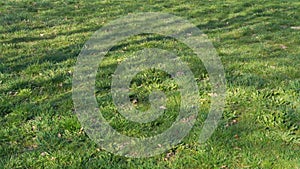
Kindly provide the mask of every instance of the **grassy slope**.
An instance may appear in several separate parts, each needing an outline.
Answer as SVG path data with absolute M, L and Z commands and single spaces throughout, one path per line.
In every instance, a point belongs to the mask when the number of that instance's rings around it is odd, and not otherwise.
M 242 2 L 233 0 L 227 1 L 177 1 L 121 2 L 115 1 L 87 2 L 73 0 L 65 1 L 43 1 L 35 2 L 29 1 L 9 1 L 0 3 L 0 120 L 0 168 L 59 168 L 63 167 L 138 168 L 218 168 L 222 167 L 237 168 L 300 168 L 300 129 L 300 94 L 300 30 L 291 29 L 291 26 L 300 26 L 300 4 L 297 0 L 283 1 L 254 1 Z M 189 136 L 179 145 L 166 153 L 152 158 L 142 159 L 131 159 L 115 156 L 100 149 L 86 136 L 73 112 L 71 94 L 72 73 L 76 58 L 82 47 L 92 34 L 104 24 L 127 13 L 153 11 L 167 12 L 186 18 L 207 34 L 216 48 L 224 64 L 227 78 L 227 102 L 223 118 L 218 129 L 205 145 L 197 144 L 197 137 L 201 128 L 201 116 Z M 135 41 L 146 37 L 134 37 L 129 40 L 130 44 L 127 48 L 116 49 L 106 61 L 111 67 L 99 67 L 105 70 L 103 74 L 98 73 L 99 77 L 107 78 L 96 84 L 98 89 L 97 100 L 108 110 L 112 109 L 110 103 L 102 102 L 109 100 L 106 87 L 109 83 L 109 76 L 123 51 L 125 56 L 143 47 L 159 46 L 165 49 L 171 49 L 178 44 L 180 50 L 185 47 L 175 41 Z M 121 132 L 131 135 L 146 135 L 155 129 L 162 131 L 170 125 L 166 122 L 158 127 L 151 125 L 132 127 L 121 118 L 111 124 Z M 202 91 L 201 99 L 202 111 L 207 112 L 209 102 L 208 79 L 197 69 L 201 62 L 192 62 L 184 50 L 181 54 L 190 64 L 199 80 L 199 86 Z M 107 110 L 106 118 L 112 118 Z

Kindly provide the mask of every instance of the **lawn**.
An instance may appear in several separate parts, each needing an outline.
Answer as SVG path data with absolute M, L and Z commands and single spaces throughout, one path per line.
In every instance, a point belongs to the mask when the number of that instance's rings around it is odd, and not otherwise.
M 103 1 L 59 0 L 52 1 L 48 0 L 35 1 L 31 0 L 0 1 L 0 126 L 0 168 L 140 168 L 285 168 L 300 168 L 300 9 L 300 2 L 296 0 L 282 1 L 278 0 L 250 1 L 245 2 L 234 0 L 222 1 L 203 0 L 184 1 L 180 0 L 162 1 L 121 1 L 107 0 Z M 182 17 L 195 25 L 206 34 L 214 46 L 223 64 L 226 78 L 226 103 L 222 117 L 217 128 L 211 137 L 204 143 L 199 143 L 198 139 L 211 102 L 211 91 L 210 78 L 202 63 L 186 45 L 174 39 L 155 34 L 143 34 L 131 37 L 121 42 L 111 49 L 99 66 L 95 86 L 96 90 L 95 95 L 102 114 L 114 129 L 123 134 L 134 137 L 149 137 L 161 133 L 170 127 L 178 114 L 178 108 L 176 104 L 180 99 L 174 90 L 177 86 L 169 75 L 159 70 L 145 70 L 136 75 L 131 83 L 131 100 L 139 111 L 143 111 L 149 108 L 148 94 L 153 90 L 162 90 L 174 98 L 169 100 L 166 112 L 153 122 L 141 124 L 127 120 L 115 109 L 110 92 L 112 75 L 121 61 L 131 56 L 137 51 L 146 48 L 159 48 L 175 52 L 190 68 L 194 75 L 200 93 L 198 102 L 200 106 L 198 117 L 190 133 L 179 144 L 162 154 L 147 158 L 128 158 L 110 153 L 102 148 L 89 138 L 76 116 L 72 96 L 72 80 L 77 57 L 93 33 L 109 22 L 126 15 L 139 12 L 163 12 Z

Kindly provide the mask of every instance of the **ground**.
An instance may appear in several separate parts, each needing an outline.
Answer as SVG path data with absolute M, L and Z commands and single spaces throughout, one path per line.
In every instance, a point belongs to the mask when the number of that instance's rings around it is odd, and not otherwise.
M 179 0 L 165 1 L 95 1 L 84 2 L 80 0 L 56 1 L 44 0 L 36 2 L 31 0 L 0 1 L 0 126 L 0 168 L 300 168 L 300 45 L 300 2 L 296 0 L 282 1 L 277 0 L 247 1 L 230 0 L 226 1 L 183 1 Z M 190 67 L 198 84 L 200 94 L 199 103 L 201 107 L 197 121 L 189 135 L 179 144 L 163 154 L 148 158 L 135 159 L 114 155 L 102 149 L 88 137 L 75 115 L 72 97 L 72 78 L 77 57 L 86 41 L 102 26 L 119 17 L 135 12 L 165 12 L 185 18 L 195 25 L 206 34 L 213 44 L 224 66 L 227 86 L 226 106 L 222 118 L 216 131 L 204 144 L 197 143 L 197 139 L 210 105 L 210 88 L 209 77 L 200 60 L 196 60 L 190 49 L 176 40 L 153 34 L 134 36 L 124 41 L 112 50 L 99 66 L 96 85 L 96 97 L 104 116 L 117 131 L 130 136 L 150 136 L 162 132 L 169 127 L 176 116 L 176 106 L 171 103 L 166 114 L 153 122 L 142 125 L 130 122 L 117 113 L 109 95 L 111 76 L 119 61 L 138 50 L 148 47 L 157 47 L 168 50 L 175 50 L 178 54 Z M 154 88 L 167 90 L 177 87 L 164 72 L 150 70 L 138 74 L 132 83 L 132 99 L 140 110 L 148 107 L 147 94 Z

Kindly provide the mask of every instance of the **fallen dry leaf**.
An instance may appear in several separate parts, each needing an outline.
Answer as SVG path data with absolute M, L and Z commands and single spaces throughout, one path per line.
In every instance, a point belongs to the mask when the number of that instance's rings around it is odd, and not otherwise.
M 32 126 L 32 131 L 35 131 L 36 130 L 36 126 Z
M 280 46 L 281 49 L 287 49 L 287 46 L 286 46 L 282 44 Z
M 159 108 L 164 110 L 167 109 L 165 106 L 160 106 Z
M 135 98 L 132 102 L 134 104 L 136 104 L 138 102 Z
M 219 168 L 223 169 L 225 169 L 229 168 L 225 165 L 224 165 Z
M 291 27 L 291 29 L 298 30 L 300 30 L 300 26 L 295 26 Z
M 167 161 L 171 159 L 175 154 L 174 152 L 171 152 L 167 153 L 164 159 L 164 161 Z
M 44 156 L 48 155 L 48 153 L 47 152 L 43 152 L 39 155 Z

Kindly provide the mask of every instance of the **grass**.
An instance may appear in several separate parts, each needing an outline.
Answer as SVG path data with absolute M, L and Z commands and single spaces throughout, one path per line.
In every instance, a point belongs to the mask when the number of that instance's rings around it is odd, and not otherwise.
M 300 48 L 300 31 L 291 27 L 300 26 L 300 4 L 297 0 L 281 1 L 257 1 L 251 0 L 244 2 L 234 0 L 222 1 L 137 1 L 133 2 L 123 1 L 92 1 L 86 2 L 77 0 L 59 1 L 44 0 L 37 2 L 30 0 L 0 1 L 0 125 L 0 168 L 206 168 L 300 168 Z M 152 11 L 171 13 L 187 19 L 208 35 L 219 55 L 225 68 L 227 84 L 227 97 L 225 110 L 218 128 L 205 144 L 198 144 L 197 139 L 210 104 L 210 89 L 209 78 L 200 60 L 196 60 L 193 54 L 187 47 L 173 39 L 166 38 L 151 34 L 136 36 L 122 42 L 114 48 L 99 66 L 96 85 L 96 97 L 104 115 L 116 130 L 126 135 L 139 137 L 155 135 L 162 132 L 169 127 L 176 116 L 177 107 L 171 101 L 168 112 L 153 122 L 141 125 L 127 120 L 117 113 L 109 95 L 111 75 L 120 60 L 145 47 L 157 47 L 167 50 L 174 50 L 189 65 L 197 80 L 200 94 L 199 103 L 201 107 L 197 121 L 191 132 L 180 144 L 163 154 L 150 158 L 134 159 L 117 156 L 100 149 L 85 133 L 74 113 L 71 91 L 73 67 L 84 43 L 91 37 L 92 33 L 108 22 L 129 13 Z M 151 70 L 139 73 L 132 83 L 132 100 L 138 99 L 137 107 L 142 110 L 148 105 L 147 96 L 152 89 L 163 89 L 168 92 L 177 87 L 164 72 Z

